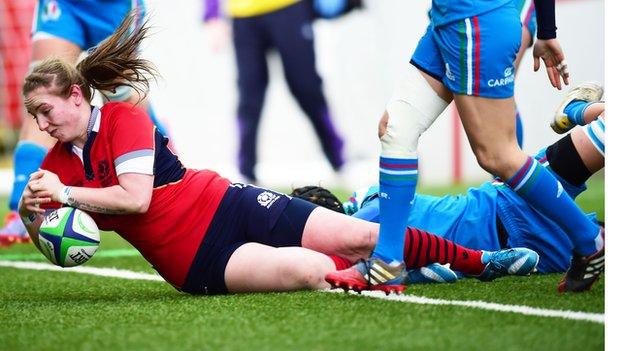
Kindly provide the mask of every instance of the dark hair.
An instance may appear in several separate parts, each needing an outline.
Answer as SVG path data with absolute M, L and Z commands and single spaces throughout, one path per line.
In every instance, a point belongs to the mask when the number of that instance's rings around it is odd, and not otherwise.
M 319 186 L 307 186 L 303 187 L 297 188 L 292 191 L 291 196 L 305 200 L 325 208 L 344 214 L 345 212 L 342 204 L 336 196 L 327 189 Z
M 64 97 L 69 97 L 72 85 L 77 84 L 80 88 L 86 100 L 91 101 L 92 97 L 92 88 L 103 91 L 115 92 L 116 88 L 123 85 L 129 86 L 139 93 L 143 99 L 149 87 L 149 80 L 159 74 L 150 61 L 138 57 L 138 48 L 141 42 L 146 36 L 149 28 L 145 22 L 133 30 L 139 11 L 131 11 L 126 16 L 114 33 L 96 47 L 89 51 L 87 55 L 76 67 L 58 58 L 52 58 L 41 61 L 25 79 L 22 91 L 24 96 L 40 87 L 52 88 L 52 94 Z

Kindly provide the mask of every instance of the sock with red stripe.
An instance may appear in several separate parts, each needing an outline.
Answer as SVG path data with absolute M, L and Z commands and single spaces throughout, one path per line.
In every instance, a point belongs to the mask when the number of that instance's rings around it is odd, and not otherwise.
M 533 207 L 559 225 L 568 235 L 574 246 L 575 251 L 584 256 L 590 255 L 601 249 L 603 244 L 599 226 L 591 221 L 587 217 L 574 202 L 553 175 L 549 172 L 535 159 L 528 157 L 522 167 L 506 182 L 513 190 Z
M 483 272 L 485 265 L 482 261 L 483 252 L 479 250 L 475 250 L 469 249 L 438 236 L 418 229 L 408 227 L 405 236 L 404 256 L 407 269 L 419 268 L 431 263 L 450 264 L 452 269 L 468 275 L 478 275 Z
M 408 158 L 402 159 L 385 157 L 381 156 L 380 161 L 379 173 L 380 185 L 379 199 L 380 203 L 380 229 L 378 242 L 371 256 L 382 260 L 388 263 L 403 261 L 403 250 L 406 227 L 412 200 L 413 200 L 417 182 L 417 174 L 418 162 L 417 158 Z

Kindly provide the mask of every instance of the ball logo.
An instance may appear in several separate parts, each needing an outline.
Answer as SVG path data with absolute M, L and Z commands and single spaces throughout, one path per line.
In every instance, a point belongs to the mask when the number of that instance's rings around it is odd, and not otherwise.
M 55 210 L 51 212 L 44 218 L 43 224 L 46 226 L 50 226 L 55 224 L 59 219 L 59 217 L 58 210 Z
M 83 221 L 82 213 L 80 213 L 77 217 L 77 222 L 81 230 L 86 233 L 91 234 L 95 234 L 95 231 L 88 227 Z
M 81 251 L 77 251 L 71 254 L 69 254 L 70 259 L 71 259 L 78 265 L 79 265 L 89 260 L 92 256 L 87 253 L 84 249 L 79 250 Z
M 273 203 L 278 199 L 281 197 L 271 192 L 265 191 L 264 191 L 257 196 L 257 200 L 260 205 L 267 208 L 270 208 Z

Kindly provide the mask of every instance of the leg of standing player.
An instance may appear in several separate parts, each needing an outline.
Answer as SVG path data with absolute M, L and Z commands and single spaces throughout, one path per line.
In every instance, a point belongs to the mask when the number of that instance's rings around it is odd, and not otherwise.
M 267 15 L 270 20 L 269 30 L 273 41 L 281 57 L 286 80 L 289 88 L 299 105 L 310 121 L 321 144 L 323 152 L 334 170 L 338 170 L 344 165 L 343 152 L 344 142 L 333 123 L 332 118 L 322 87 L 322 80 L 316 69 L 314 42 L 314 35 L 312 25 L 312 10 L 303 1 Z
M 238 163 L 239 171 L 249 182 L 256 182 L 255 166 L 257 159 L 257 142 L 258 128 L 263 107 L 267 85 L 269 80 L 266 53 L 270 45 L 269 39 L 265 33 L 264 26 L 259 18 L 257 16 L 246 18 L 234 18 L 232 23 L 233 29 L 233 39 L 236 57 L 238 97 L 237 116 L 239 135 Z
M 510 18 L 516 15 L 508 6 L 496 11 L 496 15 L 505 15 L 509 18 L 504 23 L 497 21 L 506 16 L 494 17 L 492 12 L 460 22 L 456 28 L 450 27 L 440 31 L 438 41 L 442 47 L 442 53 L 446 61 L 456 62 L 454 69 L 461 78 L 459 86 L 451 84 L 458 110 L 472 148 L 482 168 L 506 180 L 507 184 L 528 203 L 562 227 L 570 236 L 575 252 L 584 257 L 588 257 L 596 253 L 600 253 L 603 248 L 602 230 L 594 223 L 590 221 L 567 194 L 563 192 L 557 180 L 534 159 L 526 155 L 518 148 L 515 136 L 514 104 L 512 99 L 513 91 L 513 80 L 506 85 L 506 80 L 497 79 L 496 71 L 502 73 L 514 59 L 520 37 Z M 507 62 L 500 60 L 501 54 L 494 61 L 486 55 L 495 53 L 508 53 Z M 456 48 L 442 43 L 452 38 L 457 38 L 459 33 L 461 39 Z M 499 35 L 504 30 L 509 30 L 507 37 Z

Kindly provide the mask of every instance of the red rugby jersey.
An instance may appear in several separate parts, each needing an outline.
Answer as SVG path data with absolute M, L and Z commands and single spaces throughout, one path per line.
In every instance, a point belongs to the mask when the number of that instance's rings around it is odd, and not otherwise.
M 141 253 L 167 281 L 178 288 L 182 286 L 201 241 L 229 184 L 228 180 L 209 170 L 195 170 L 185 169 L 176 156 L 166 146 L 167 140 L 157 131 L 144 110 L 127 103 L 112 102 L 104 105 L 100 111 L 94 109 L 89 124 L 89 139 L 82 150 L 68 143 L 58 143 L 50 150 L 41 167 L 58 175 L 62 183 L 69 186 L 100 188 L 118 185 L 118 175 L 125 173 L 154 174 L 154 187 L 150 206 L 146 213 L 129 215 L 108 215 L 90 212 L 101 230 L 113 230 L 137 248 Z

